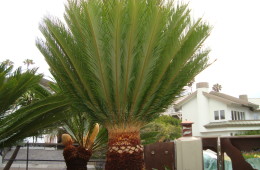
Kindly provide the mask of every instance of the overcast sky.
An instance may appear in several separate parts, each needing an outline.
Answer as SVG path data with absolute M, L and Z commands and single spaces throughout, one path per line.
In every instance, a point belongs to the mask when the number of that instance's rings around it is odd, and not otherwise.
M 246 94 L 251 98 L 260 97 L 260 80 L 259 76 L 260 52 L 260 12 L 259 8 L 260 4 L 260 0 L 190 0 L 190 6 L 194 17 L 202 17 L 214 27 L 210 36 L 206 42 L 205 45 L 211 48 L 210 57 L 211 61 L 218 59 L 215 63 L 195 78 L 196 82 L 209 82 L 210 87 L 217 82 L 222 85 L 222 92 L 236 97 L 240 94 Z M 43 57 L 36 47 L 35 42 L 36 37 L 41 36 L 38 26 L 44 15 L 50 15 L 62 17 L 64 10 L 64 6 L 65 0 L 0 0 L 0 61 L 7 59 L 12 60 L 17 65 L 22 65 L 25 59 L 33 59 L 40 72 L 48 76 L 48 67 Z M 188 2 L 188 0 L 182 0 Z

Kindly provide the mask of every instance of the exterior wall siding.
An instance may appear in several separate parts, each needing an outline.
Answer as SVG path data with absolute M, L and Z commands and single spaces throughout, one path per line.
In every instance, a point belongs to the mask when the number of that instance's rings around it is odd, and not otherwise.
M 209 106 L 210 110 L 209 111 L 210 117 L 210 121 L 207 123 L 212 122 L 223 121 L 230 120 L 231 117 L 229 115 L 229 111 L 227 105 L 222 102 L 216 100 L 210 99 L 209 100 Z M 221 120 L 222 119 L 218 120 L 215 120 L 214 113 L 214 111 L 221 111 L 219 110 L 224 110 L 225 112 L 225 119 Z
M 198 123 L 196 122 L 200 121 L 198 119 L 198 109 L 196 97 L 192 99 L 188 102 L 188 103 L 182 106 L 182 120 L 185 121 L 191 121 L 195 123 L 192 126 L 193 131 L 192 132 L 195 137 L 196 134 L 197 136 L 199 132 L 198 129 Z
M 197 90 L 197 97 L 198 113 L 198 121 L 194 123 L 196 123 L 198 127 L 198 132 L 196 134 L 197 136 L 201 136 L 201 132 L 207 131 L 207 129 L 203 126 L 206 124 L 210 121 L 210 116 L 209 114 L 210 110 L 209 105 L 209 101 L 207 97 L 203 95 L 203 92 L 208 92 L 208 89 L 206 88 L 200 88 L 198 89 Z

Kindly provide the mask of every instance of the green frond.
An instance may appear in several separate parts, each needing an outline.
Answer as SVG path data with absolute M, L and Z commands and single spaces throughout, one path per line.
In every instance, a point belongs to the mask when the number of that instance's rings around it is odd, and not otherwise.
M 12 71 L 12 66 L 8 67 L 6 65 L 2 64 L 0 66 L 0 118 L 5 115 L 7 111 L 11 109 L 15 109 L 15 103 L 19 97 L 20 97 L 24 94 L 29 90 L 33 89 L 34 87 L 38 85 L 42 77 L 42 75 L 36 75 L 36 70 L 27 70 L 26 72 L 22 72 L 20 67 L 13 72 Z
M 74 140 L 82 146 L 83 146 L 83 139 L 87 134 L 91 134 L 95 123 L 89 119 L 87 117 L 86 113 L 78 112 L 80 111 L 73 110 L 73 112 L 77 112 L 77 114 L 67 114 L 71 112 L 69 112 L 64 115 L 67 115 L 65 120 L 63 122 L 62 126 L 66 131 L 69 135 L 71 135 Z M 105 148 L 108 141 L 108 137 L 107 130 L 103 127 L 102 126 L 95 140 L 92 148 L 92 152 L 94 153 L 98 151 L 105 151 Z
M 56 96 L 52 96 L 34 103 L 28 106 L 22 108 L 11 114 L 7 115 L 4 119 L 0 120 L 0 146 L 6 145 L 10 145 L 9 146 L 13 143 L 17 141 L 33 135 L 39 131 L 41 131 L 45 128 L 47 128 L 56 124 L 65 118 L 64 116 L 65 112 L 69 109 L 70 101 L 63 95 Z
M 212 28 L 201 19 L 195 20 L 191 17 L 190 10 L 186 4 L 177 4 L 172 2 L 139 0 L 108 0 L 104 1 L 98 0 L 85 1 L 69 1 L 64 15 L 66 23 L 62 23 L 59 19 L 45 18 L 40 28 L 46 40 L 37 40 L 37 45 L 51 68 L 51 72 L 62 90 L 70 98 L 74 100 L 74 104 L 84 110 L 90 118 L 102 124 L 106 127 L 127 127 L 132 124 L 144 124 L 163 111 L 174 101 L 186 84 L 209 65 L 208 60 L 209 50 L 204 48 L 204 43 Z

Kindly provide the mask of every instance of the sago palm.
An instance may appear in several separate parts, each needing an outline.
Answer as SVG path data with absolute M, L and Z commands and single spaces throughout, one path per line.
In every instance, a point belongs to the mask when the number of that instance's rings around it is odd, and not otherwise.
M 105 128 L 101 127 L 96 123 L 91 121 L 88 117 L 87 113 L 82 110 L 73 103 L 70 108 L 64 115 L 65 119 L 61 121 L 61 127 L 68 133 L 62 135 L 62 141 L 65 146 L 63 153 L 64 158 L 67 166 L 67 170 L 78 170 L 87 169 L 87 165 L 90 158 L 93 154 L 103 154 L 106 148 L 106 144 L 108 139 L 107 131 Z M 62 93 L 62 89 L 60 88 L 59 84 L 51 83 L 50 86 L 51 91 L 57 94 Z M 41 97 L 48 99 L 48 97 L 54 95 L 51 93 L 45 95 Z M 78 147 L 73 146 L 73 141 L 78 143 Z
M 68 121 L 65 121 L 65 125 L 63 125 L 63 129 L 64 127 L 68 134 L 63 134 L 62 137 L 62 141 L 65 146 L 63 153 L 64 158 L 67 166 L 67 170 L 80 170 L 87 169 L 87 165 L 89 160 L 93 153 L 100 152 L 98 153 L 103 153 L 106 147 L 107 139 L 107 133 L 106 129 L 102 128 L 100 129 L 99 125 L 97 123 L 93 125 L 89 122 L 90 121 L 85 119 L 80 116 L 75 116 L 68 118 Z M 73 140 L 77 142 L 80 145 L 77 147 L 73 146 Z
M 1 63 L 0 64 L 0 119 L 5 117 L 4 116 L 8 113 L 10 113 L 15 110 L 19 107 L 16 103 L 18 99 L 28 91 L 38 85 L 40 80 L 42 77 L 42 75 L 36 75 L 36 71 L 35 69 L 31 70 L 27 70 L 26 72 L 22 72 L 20 67 L 19 69 L 13 70 L 13 66 L 8 64 L 7 62 L 3 62 Z
M 10 66 L 6 63 L 2 63 L 0 66 L 0 147 L 11 146 L 18 141 L 22 140 L 27 137 L 31 136 L 36 135 L 44 129 L 54 125 L 54 123 L 57 127 L 57 122 L 64 118 L 64 113 L 68 108 L 70 104 L 69 100 L 67 100 L 65 96 L 60 93 L 59 95 L 54 95 L 40 101 L 36 101 L 28 106 L 22 105 L 25 103 L 21 103 L 21 99 L 28 93 L 32 93 L 38 96 L 43 94 L 45 97 L 44 91 L 40 85 L 40 80 L 42 79 L 42 75 L 37 75 L 35 69 L 22 72 L 20 67 L 13 72 L 13 66 Z
M 89 119 L 84 116 L 84 113 L 82 113 L 79 116 L 80 112 L 76 113 L 68 114 L 70 112 L 68 112 L 65 120 L 62 121 L 62 127 L 73 139 L 73 140 L 81 146 L 86 148 L 92 152 L 103 152 L 103 151 L 106 147 L 105 143 L 107 142 L 107 131 L 101 126 L 100 126 L 96 123 L 91 122 Z M 95 131 L 97 132 L 92 132 Z
M 111 170 L 122 169 L 139 170 L 143 168 L 143 148 L 140 144 L 140 128 L 166 109 L 174 100 L 184 86 L 188 83 L 200 72 L 208 66 L 208 57 L 209 50 L 203 48 L 203 44 L 209 34 L 211 28 L 200 19 L 196 20 L 192 19 L 187 5 L 173 3 L 169 1 L 159 0 L 98 0 L 76 1 L 68 1 L 64 17 L 67 24 L 62 23 L 58 18 L 45 17 L 40 29 L 44 36 L 45 40 L 37 39 L 37 45 L 50 67 L 52 74 L 72 101 L 80 108 L 84 110 L 95 121 L 107 128 L 109 135 L 106 168 Z

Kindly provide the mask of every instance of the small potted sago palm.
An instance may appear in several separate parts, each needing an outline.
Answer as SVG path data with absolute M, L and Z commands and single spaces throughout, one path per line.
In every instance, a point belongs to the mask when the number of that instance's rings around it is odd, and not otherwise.
M 71 135 L 67 134 L 63 134 L 62 137 L 62 142 L 65 147 L 63 153 L 64 158 L 66 163 L 67 169 L 68 170 L 86 170 L 88 162 L 92 154 L 94 145 L 94 142 L 99 132 L 99 124 L 96 123 L 94 127 L 90 133 L 88 130 L 87 134 L 83 137 L 79 138 L 74 136 L 72 133 L 72 135 L 76 139 L 72 139 Z M 77 140 L 75 141 L 79 142 L 79 146 L 74 146 L 72 141 Z

